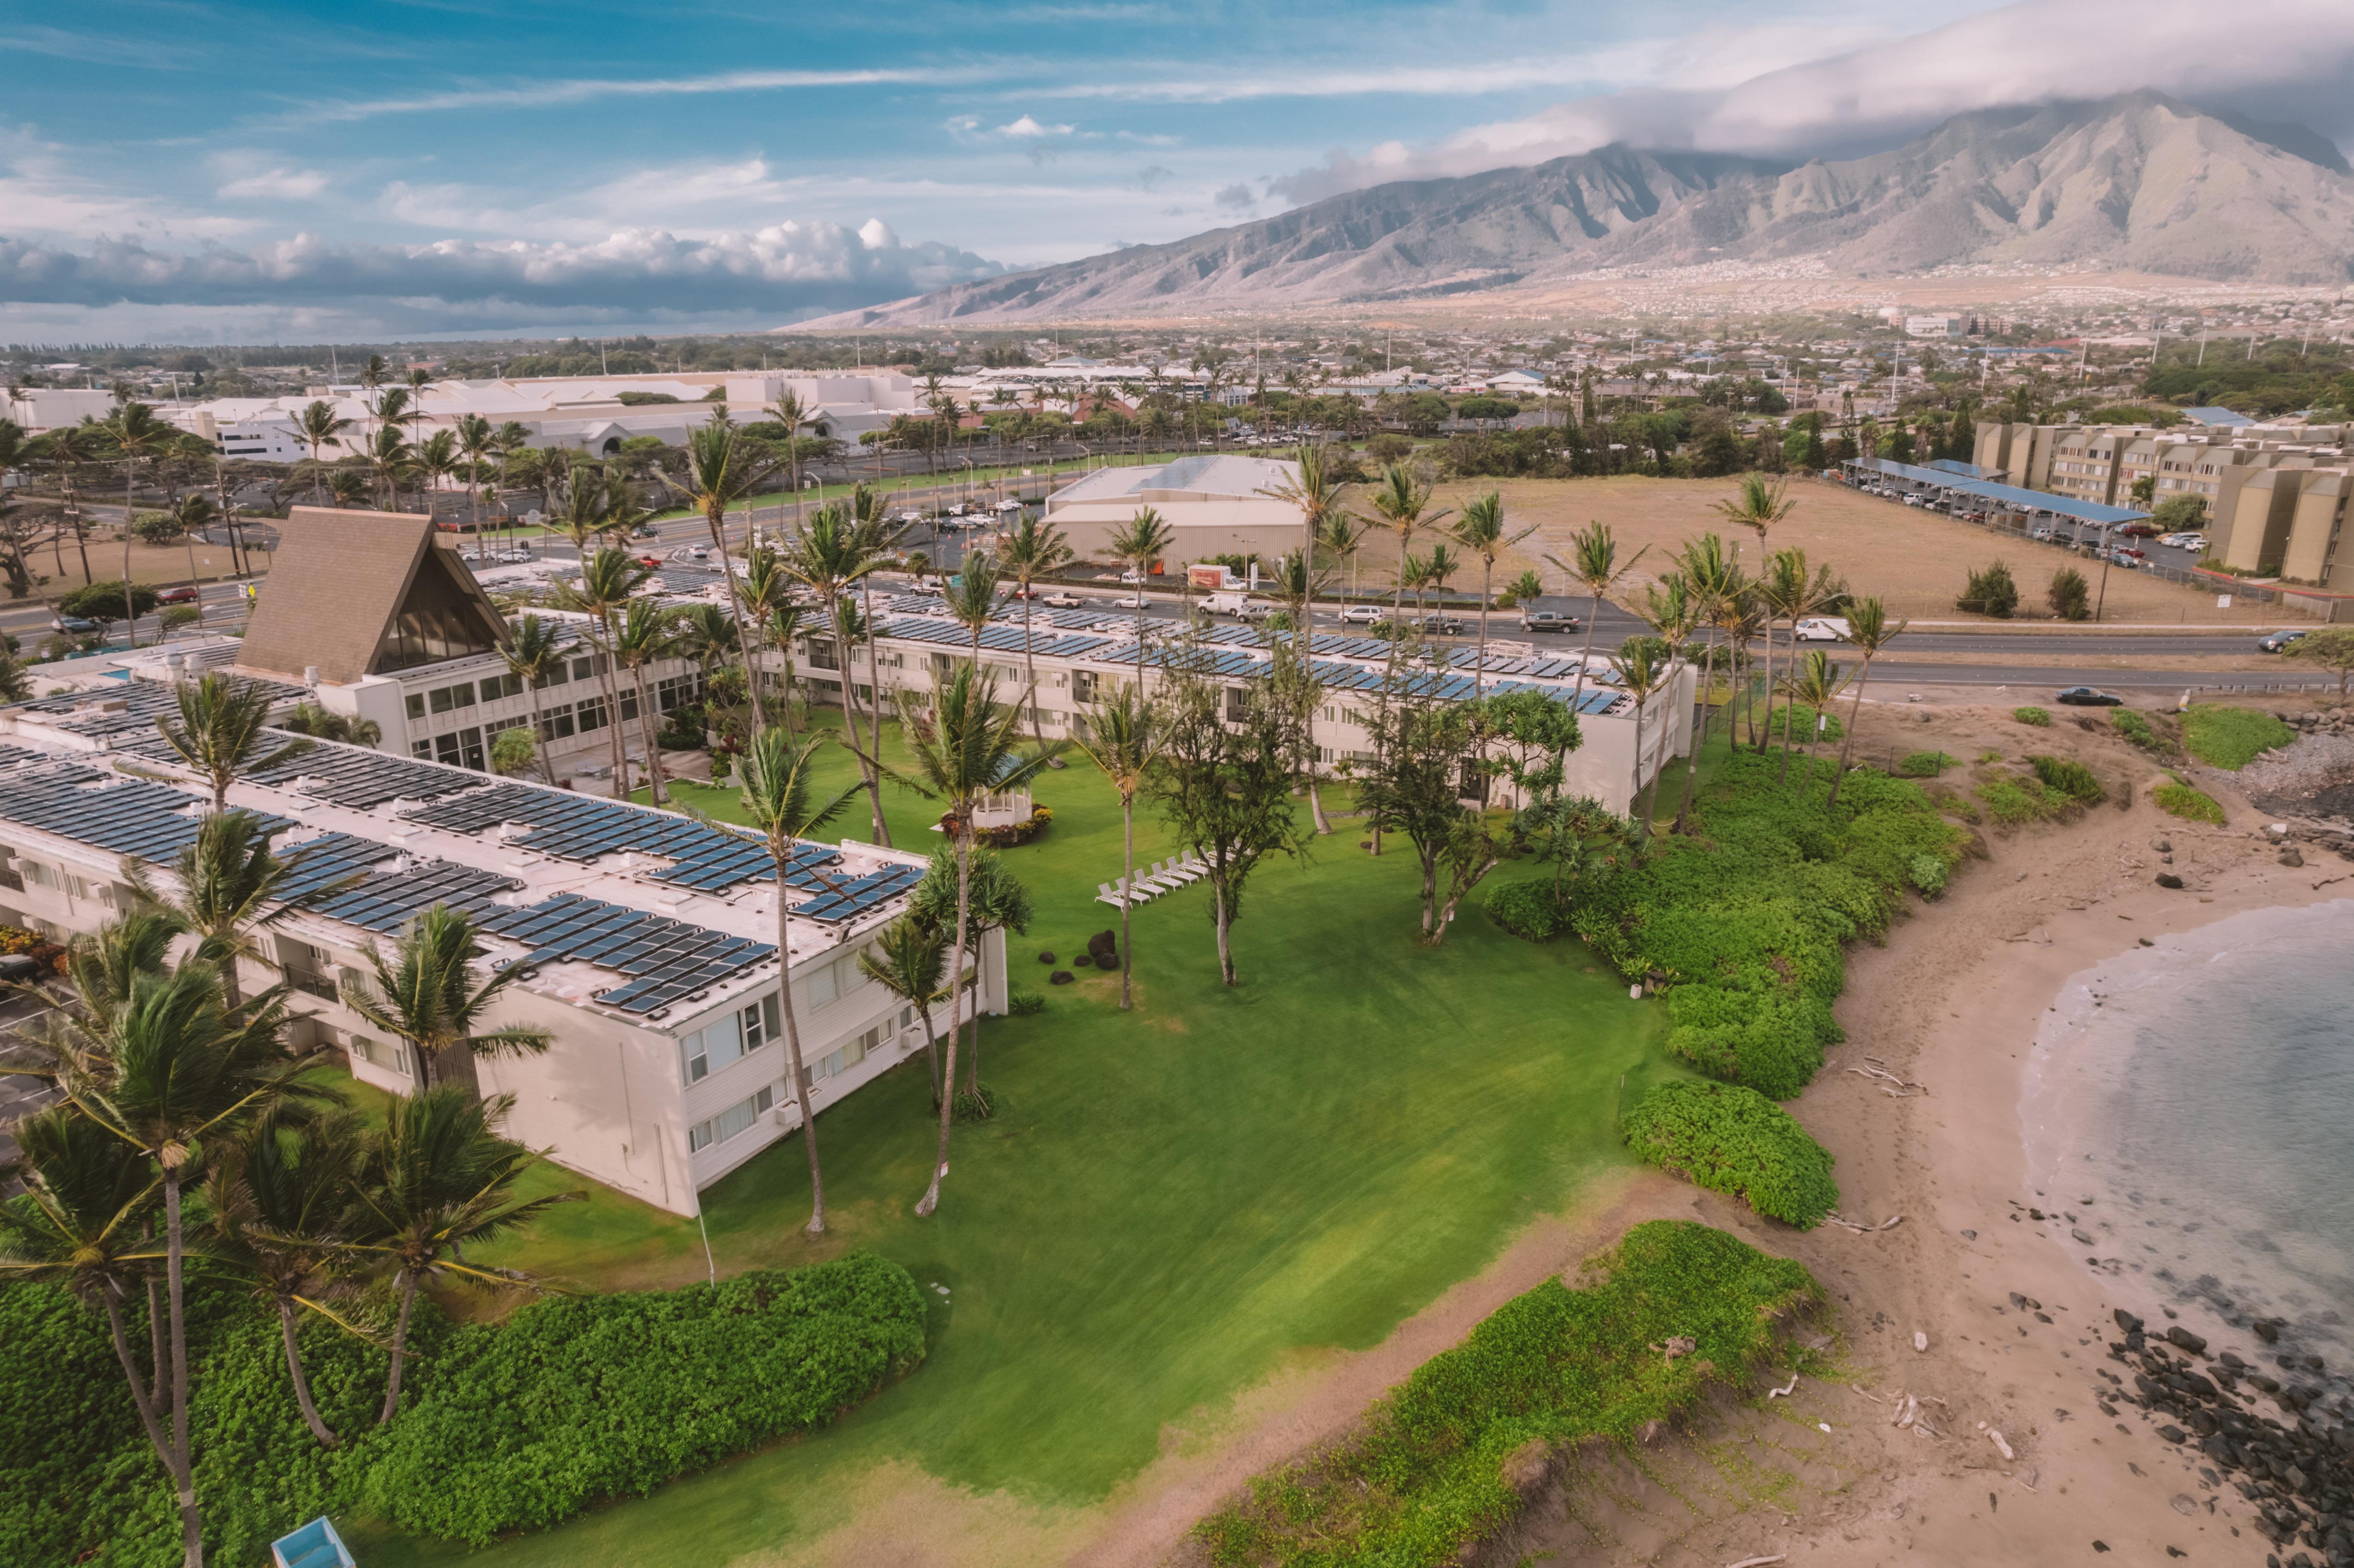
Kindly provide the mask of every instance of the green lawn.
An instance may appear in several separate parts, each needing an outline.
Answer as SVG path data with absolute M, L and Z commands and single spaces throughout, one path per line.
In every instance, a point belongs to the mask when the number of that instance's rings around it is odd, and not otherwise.
M 497 1564 L 711 1564 L 787 1556 L 890 1488 L 876 1478 L 891 1461 L 1020 1511 L 1027 1531 L 1076 1520 L 1156 1458 L 1168 1423 L 1193 1425 L 1320 1347 L 1363 1348 L 1492 1259 L 1528 1220 L 1571 1205 L 1585 1178 L 1628 1162 L 1613 1129 L 1617 1107 L 1666 1066 L 1659 1016 L 1573 943 L 1534 948 L 1504 936 L 1469 907 L 1440 950 L 1416 946 L 1415 865 L 1406 853 L 1368 857 L 1346 821 L 1304 869 L 1279 863 L 1259 874 L 1235 934 L 1242 988 L 1219 987 L 1204 890 L 1188 888 L 1142 908 L 1134 919 L 1140 1008 L 1121 1015 L 1109 977 L 1049 989 L 1039 949 L 1067 957 L 1118 917 L 1092 892 L 1119 873 L 1118 804 L 1083 759 L 1037 787 L 1056 821 L 1042 840 L 1007 855 L 1036 895 L 1037 925 L 1013 942 L 1015 980 L 1049 997 L 1043 1014 L 984 1024 L 983 1069 L 1004 1109 L 993 1122 L 960 1128 L 939 1215 L 916 1220 L 933 1138 L 920 1063 L 906 1066 L 820 1118 L 833 1234 L 816 1248 L 803 1241 L 808 1171 L 799 1139 L 769 1150 L 705 1195 L 711 1247 L 723 1272 L 869 1247 L 907 1265 L 936 1296 L 932 1355 L 921 1370 L 814 1440 L 772 1449 L 488 1553 Z M 604 1192 L 555 1213 L 498 1259 L 600 1287 L 693 1282 L 705 1271 L 698 1227 Z M 372 1566 L 459 1563 L 462 1549 L 375 1534 L 355 1545 Z M 935 845 L 924 801 L 885 795 L 900 843 Z M 1140 822 L 1140 858 L 1172 853 L 1157 826 Z M 699 808 L 727 807 L 728 791 L 695 789 Z M 862 808 L 839 831 L 864 836 Z

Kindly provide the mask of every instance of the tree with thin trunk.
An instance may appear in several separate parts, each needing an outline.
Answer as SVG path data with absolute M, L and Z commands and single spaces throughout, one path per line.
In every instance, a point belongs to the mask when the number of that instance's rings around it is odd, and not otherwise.
M 619 672 L 615 648 L 615 616 L 624 611 L 652 573 L 620 548 L 607 546 L 582 560 L 580 577 L 559 588 L 556 597 L 558 607 L 589 616 L 588 640 L 596 656 L 597 673 L 605 710 L 615 797 L 626 800 L 630 789 L 620 708 Z
M 869 537 L 850 508 L 836 501 L 817 508 L 799 535 L 779 552 L 783 573 L 811 590 L 829 618 L 842 686 L 848 747 L 858 759 L 868 800 L 874 842 L 887 846 L 892 842 L 881 802 L 879 768 L 874 758 L 880 754 L 881 694 L 879 679 L 869 683 L 875 700 L 871 734 L 861 734 L 862 713 L 854 668 L 856 588 L 883 564 L 871 549 Z
M 1119 885 L 1121 983 L 1120 1007 L 1124 1011 L 1132 1008 L 1130 911 L 1134 858 L 1134 803 L 1159 756 L 1158 711 L 1136 684 L 1121 683 L 1082 710 L 1075 726 L 1074 743 L 1100 770 L 1120 799 L 1123 820 L 1123 874 Z
M 796 741 L 780 727 L 764 726 L 750 736 L 737 768 L 741 802 L 748 820 L 766 841 L 772 861 L 776 948 L 779 968 L 779 1001 L 786 1030 L 789 1066 L 811 1173 L 813 1209 L 805 1232 L 813 1236 L 825 1231 L 825 1200 L 807 1072 L 804 1066 L 791 976 L 788 873 L 790 860 L 804 840 L 831 823 L 858 793 L 857 784 L 828 797 L 814 786 L 812 759 L 825 743 L 822 736 Z
M 511 1095 L 481 1101 L 464 1086 L 452 1082 L 387 1104 L 383 1127 L 366 1141 L 354 1215 L 361 1234 L 348 1245 L 352 1254 L 390 1265 L 396 1308 L 386 1397 L 377 1424 L 387 1425 L 398 1409 L 414 1301 L 420 1285 L 444 1277 L 507 1288 L 535 1283 L 522 1272 L 467 1263 L 464 1250 L 512 1234 L 556 1205 L 586 1198 L 577 1191 L 517 1200 L 514 1187 L 541 1157 L 504 1139 L 497 1130 L 514 1103 Z
M 362 451 L 381 490 L 386 510 L 398 510 L 398 485 L 401 478 L 410 471 L 413 451 L 397 423 L 387 420 L 377 427 L 370 435 Z M 396 394 L 387 392 L 387 400 Z
M 1340 502 L 1345 485 L 1333 477 L 1325 449 L 1303 440 L 1293 454 L 1293 472 L 1256 493 L 1294 506 L 1300 513 L 1302 532 L 1298 556 L 1304 562 L 1310 562 L 1328 519 L 1340 514 Z
M 1331 558 L 1346 566 L 1349 576 L 1341 595 L 1344 610 L 1353 597 L 1356 586 L 1356 567 L 1370 526 L 1363 520 L 1343 513 L 1335 512 L 1325 518 L 1317 536 L 1318 546 Z
M 477 981 L 473 962 L 484 955 L 472 916 L 439 903 L 413 916 L 395 940 L 389 956 L 371 941 L 362 950 L 373 980 L 346 981 L 341 988 L 342 1003 L 375 1027 L 408 1044 L 415 1062 L 418 1090 L 456 1085 L 473 1099 L 481 1097 L 476 1061 L 483 1057 L 544 1054 L 555 1041 L 552 1031 L 524 1023 L 485 1028 L 484 1019 L 492 1002 L 523 977 L 520 966 L 493 970 Z
M 1638 806 L 1644 794 L 1645 725 L 1651 698 L 1671 676 L 1671 672 L 1658 662 L 1652 639 L 1638 635 L 1625 639 L 1618 652 L 1609 656 L 1609 662 L 1621 688 L 1635 700 L 1635 766 L 1628 800 L 1630 815 L 1636 819 L 1638 842 L 1648 838 L 1650 825 L 1649 813 Z M 1664 771 L 1664 757 L 1659 768 L 1653 771 L 1652 785 L 1655 792 L 1657 774 Z
M 970 638 L 970 659 L 979 662 L 981 639 L 1002 607 L 998 595 L 1002 577 L 998 561 L 983 549 L 968 552 L 955 578 L 948 586 L 943 596 L 950 617 L 967 629 Z
M 1038 707 L 1033 638 L 1033 609 L 1037 578 L 1059 570 L 1076 557 L 1062 530 L 1025 514 L 1004 536 L 999 555 L 1003 569 L 1013 577 L 1022 603 L 1024 669 L 1034 743 L 1044 743 Z
M 766 720 L 751 641 L 752 636 L 726 543 L 726 517 L 728 507 L 738 498 L 749 496 L 774 470 L 773 462 L 762 459 L 731 425 L 723 408 L 690 432 L 684 450 L 684 475 L 674 480 L 664 474 L 665 482 L 705 519 L 716 561 L 720 565 L 737 624 L 755 726 L 765 726 Z
M 269 712 L 274 699 L 261 683 L 209 671 L 196 680 L 175 686 L 175 714 L 157 716 L 157 730 L 178 758 L 210 789 L 214 812 L 226 810 L 226 791 L 239 776 L 274 768 L 313 748 L 310 740 L 277 741 L 269 729 Z
M 1274 588 L 1287 608 L 1282 613 L 1288 621 L 1288 636 L 1269 641 L 1270 694 L 1278 707 L 1294 726 L 1289 749 L 1310 807 L 1313 830 L 1318 836 L 1329 836 L 1333 829 L 1321 802 L 1319 778 L 1320 759 L 1312 726 L 1326 693 L 1313 668 L 1311 633 L 1308 630 L 1318 579 L 1309 560 L 1296 555 L 1287 555 L 1278 567 Z
M 801 429 L 811 422 L 811 410 L 790 389 L 781 393 L 767 411 L 769 418 L 786 427 L 787 433 L 786 448 L 794 498 L 796 533 L 802 520 L 801 481 L 799 442 Z
M 1621 564 L 1618 546 L 1609 526 L 1592 521 L 1572 535 L 1570 558 L 1567 562 L 1548 555 L 1546 561 L 1570 577 L 1589 593 L 1589 613 L 1586 619 L 1585 638 L 1574 690 L 1573 706 L 1581 702 L 1604 596 L 1632 573 L 1650 547 L 1647 544 Z
M 1759 574 L 1767 571 L 1767 537 L 1772 528 L 1787 518 L 1798 503 L 1786 496 L 1787 482 L 1755 471 L 1742 476 L 1735 499 L 1715 503 L 1712 508 L 1724 520 L 1753 532 L 1759 546 Z M 1767 644 L 1766 685 L 1770 695 L 1773 678 L 1773 634 L 1775 619 L 1770 610 L 1765 630 Z M 1750 743 L 1762 751 L 1766 743 L 1757 729 L 1752 706 Z
M 1407 588 L 1407 560 L 1414 535 L 1437 526 L 1451 514 L 1446 510 L 1431 513 L 1434 487 L 1401 461 L 1385 464 L 1369 499 L 1375 515 L 1365 520 L 1370 525 L 1388 528 L 1396 538 L 1399 560 L 1396 589 L 1394 599 L 1394 618 L 1402 619 L 1404 596 Z
M 1686 828 L 1700 755 L 1712 726 L 1715 640 L 1732 604 L 1747 592 L 1746 585 L 1718 535 L 1709 533 L 1690 543 L 1675 557 L 1679 574 L 1686 583 L 1697 629 L 1705 628 L 1709 638 L 1703 648 L 1700 698 L 1701 718 L 1690 754 L 1678 810 L 1670 831 L 1680 833 Z
M 1479 612 L 1479 664 L 1475 669 L 1475 696 L 1483 694 L 1489 630 L 1489 613 L 1494 598 L 1493 577 L 1499 555 L 1517 546 L 1537 532 L 1533 524 L 1513 531 L 1507 529 L 1500 491 L 1492 490 L 1476 497 L 1465 505 L 1453 531 L 1455 538 L 1481 561 L 1483 576 Z
M 941 1079 L 939 1055 L 931 1021 L 931 1007 L 951 998 L 945 981 L 948 962 L 946 926 L 905 914 L 882 929 L 872 948 L 861 950 L 857 961 L 860 971 L 915 1010 L 924 1031 L 935 1109 L 948 1091 Z
M 1840 693 L 1850 683 L 1850 676 L 1822 650 L 1809 650 L 1784 679 L 1783 694 L 1787 706 L 1792 709 L 1803 702 L 1814 716 L 1809 727 L 1806 787 L 1810 788 L 1813 764 L 1822 728 L 1821 715 L 1828 714 Z
M 454 440 L 466 473 L 470 502 L 470 516 L 475 539 L 481 539 L 482 524 L 481 504 L 484 476 L 497 441 L 497 431 L 484 417 L 472 413 L 461 416 L 454 427 Z
M 547 738 L 542 714 L 541 689 L 567 668 L 568 657 L 558 624 L 538 615 L 527 613 L 508 624 L 507 634 L 498 649 L 509 671 L 523 682 L 531 698 L 535 736 L 542 777 L 550 784 L 556 780 L 547 748 Z
M 639 724 L 648 762 L 651 802 L 658 807 L 666 803 L 659 737 L 662 716 L 648 678 L 648 666 L 675 654 L 679 639 L 673 616 L 644 598 L 631 599 L 614 630 L 614 653 L 619 666 L 631 673 L 636 690 Z
M 131 548 L 133 545 L 136 474 L 140 463 L 161 456 L 180 436 L 176 428 L 157 418 L 149 404 L 130 401 L 101 425 L 101 431 L 123 466 L 124 490 L 122 527 L 124 598 L 130 646 L 137 647 L 137 610 L 132 598 Z
M 1019 750 L 1022 715 L 1018 705 L 1001 705 L 995 700 L 996 683 L 970 662 L 960 667 L 936 693 L 929 712 L 916 705 L 913 693 L 901 691 L 896 699 L 912 762 L 907 773 L 893 775 L 900 784 L 945 806 L 941 825 L 957 851 L 958 895 L 951 939 L 950 991 L 962 1007 L 964 962 L 972 941 L 971 912 L 972 817 L 981 800 L 991 794 L 1025 788 L 1061 748 L 1057 743 L 1025 755 Z M 928 1186 L 916 1211 L 926 1217 L 936 1211 L 947 1163 L 955 1096 L 943 1095 L 939 1124 L 938 1155 Z M 944 1081 L 954 1084 L 957 1016 L 952 1010 L 950 1044 Z
M 978 955 L 989 931 L 1026 932 L 1035 912 L 1028 888 L 1011 874 L 1002 856 L 986 848 L 974 849 L 963 880 L 968 945 L 974 956 L 975 970 L 965 977 L 968 987 L 978 983 Z M 924 876 L 910 895 L 909 909 L 919 918 L 944 932 L 952 927 L 959 901 L 960 874 L 954 851 L 946 845 L 935 853 Z M 958 1117 L 966 1119 L 987 1119 L 995 1110 L 980 1078 L 981 1010 L 977 1005 L 959 1025 L 968 1035 L 962 1053 L 966 1066 L 965 1088 L 956 1094 Z
M 1872 661 L 1910 625 L 1908 620 L 1889 623 L 1883 601 L 1875 597 L 1858 599 L 1848 609 L 1849 640 L 1857 651 L 1861 663 L 1853 683 L 1854 691 L 1847 729 L 1826 809 L 1835 807 L 1838 794 L 1851 758 L 1861 699 Z
M 1145 582 L 1152 565 L 1165 555 L 1174 541 L 1170 527 L 1154 508 L 1148 506 L 1139 509 L 1128 523 L 1114 531 L 1107 544 L 1108 554 L 1130 567 L 1139 581 L 1132 587 L 1137 682 L 1142 687 L 1145 659 Z
M 245 1279 L 278 1321 L 284 1356 L 301 1414 L 321 1448 L 335 1450 L 342 1443 L 316 1408 L 301 1349 L 302 1315 L 313 1314 L 360 1338 L 367 1335 L 335 1308 L 337 1301 L 358 1293 L 353 1257 L 345 1249 L 349 1215 L 364 1146 L 355 1114 L 341 1111 L 301 1119 L 290 1129 L 276 1116 L 260 1118 L 234 1141 L 213 1171 L 206 1188 L 213 1260 Z
M 1670 657 L 1666 678 L 1667 688 L 1672 692 L 1678 688 L 1678 675 L 1685 664 L 1683 649 L 1701 624 L 1701 608 L 1694 599 L 1687 578 L 1680 572 L 1671 572 L 1658 583 L 1648 587 L 1640 614 L 1656 636 L 1667 644 Z M 1650 808 L 1656 808 L 1659 778 L 1666 772 L 1666 758 L 1654 777 L 1649 800 Z M 1647 810 L 1642 824 L 1642 836 L 1648 837 L 1655 810 Z M 1701 738 L 1696 725 L 1690 739 L 1691 748 L 1696 753 Z
M 1776 619 L 1789 622 L 1793 629 L 1792 642 L 1796 649 L 1795 628 L 1800 620 L 1821 613 L 1846 598 L 1846 588 L 1826 566 L 1809 573 L 1808 557 L 1802 548 L 1775 551 L 1756 591 L 1768 614 L 1767 688 L 1769 695 L 1766 741 L 1770 745 L 1773 711 L 1771 697 L 1781 686 L 1773 674 L 1772 621 Z M 1787 703 L 1783 709 L 1782 759 L 1778 782 L 1787 784 L 1790 745 L 1790 715 Z
M 309 403 L 296 417 L 295 433 L 310 449 L 313 465 L 313 504 L 323 503 L 324 466 L 323 453 L 325 446 L 342 446 L 341 435 L 352 427 L 353 421 L 338 414 L 335 405 L 322 398 Z
M 147 863 L 126 855 L 121 867 L 125 881 L 143 903 L 166 914 L 183 929 L 199 938 L 194 956 L 218 966 L 226 1004 L 235 1008 L 242 1001 L 236 969 L 241 960 L 276 969 L 259 937 L 330 893 L 344 890 L 345 880 L 295 896 L 288 889 L 302 870 L 302 851 L 280 858 L 262 820 L 249 811 L 234 810 L 210 814 L 198 824 L 196 837 L 183 848 L 170 868 L 176 893 L 160 889 Z

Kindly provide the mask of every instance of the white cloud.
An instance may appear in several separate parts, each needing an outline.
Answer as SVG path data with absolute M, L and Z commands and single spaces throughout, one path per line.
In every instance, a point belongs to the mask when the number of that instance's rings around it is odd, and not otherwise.
M 251 231 L 249 222 L 204 210 L 181 207 L 163 197 L 124 194 L 116 184 L 84 172 L 67 147 L 44 141 L 28 129 L 0 127 L 0 218 L 9 235 L 47 234 L 82 236 L 99 232 L 143 234 L 155 238 L 223 238 Z
M 318 170 L 292 170 L 280 167 L 230 180 L 217 187 L 216 194 L 223 199 L 308 200 L 318 196 L 329 185 L 329 176 Z
M 299 107 L 292 118 L 313 121 L 353 121 L 398 114 L 484 108 L 533 108 L 583 102 L 610 98 L 689 96 L 800 89 L 885 85 L 950 85 L 980 79 L 990 73 L 980 68 L 900 68 L 824 71 L 804 70 L 740 70 L 683 78 L 615 79 L 568 79 L 457 90 L 387 100 L 313 101 Z
M 1214 205 L 1221 209 L 1236 212 L 1246 211 L 1255 207 L 1257 200 L 1256 194 L 1244 183 L 1236 182 L 1214 192 L 1212 199 Z
M 996 135 L 1024 140 L 1074 135 L 1077 127 L 1069 123 L 1044 124 L 1026 113 L 1011 122 L 997 128 Z

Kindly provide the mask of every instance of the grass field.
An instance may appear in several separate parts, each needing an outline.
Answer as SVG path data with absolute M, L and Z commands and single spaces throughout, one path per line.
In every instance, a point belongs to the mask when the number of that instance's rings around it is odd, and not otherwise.
M 1522 1224 L 1572 1205 L 1585 1179 L 1627 1163 L 1614 1129 L 1617 1105 L 1663 1071 L 1659 1018 L 1575 944 L 1532 947 L 1506 937 L 1469 908 L 1442 949 L 1418 948 L 1412 859 L 1365 855 L 1346 821 L 1303 869 L 1278 863 L 1258 874 L 1235 935 L 1243 986 L 1220 988 L 1202 888 L 1169 895 L 1135 915 L 1139 1011 L 1120 1014 L 1110 976 L 1049 989 L 1039 949 L 1067 957 L 1118 917 L 1092 892 L 1119 871 L 1116 800 L 1083 761 L 1037 787 L 1056 821 L 1040 841 L 1007 854 L 1037 897 L 1037 924 L 1013 943 L 1015 982 L 1049 997 L 1043 1013 L 983 1025 L 983 1074 L 1004 1107 L 993 1122 L 960 1128 L 939 1215 L 916 1220 L 933 1137 L 921 1064 L 903 1067 L 819 1118 L 833 1234 L 809 1245 L 806 1158 L 798 1139 L 769 1150 L 705 1195 L 711 1249 L 722 1272 L 868 1247 L 904 1263 L 936 1294 L 931 1360 L 823 1436 L 767 1451 L 487 1554 L 497 1568 L 818 1560 L 844 1542 L 911 1531 L 910 1497 L 995 1519 L 994 1547 L 961 1550 L 971 1520 L 960 1511 L 955 1562 L 1035 1562 L 1155 1459 L 1172 1425 L 1214 1425 L 1241 1394 L 1331 1348 L 1362 1349 L 1494 1258 Z M 556 1212 L 499 1259 L 599 1287 L 694 1282 L 706 1268 L 697 1225 L 604 1193 Z M 372 1566 L 471 1562 L 462 1549 L 376 1534 L 355 1544 Z M 924 801 L 886 795 L 900 843 L 934 842 Z M 1140 824 L 1140 858 L 1172 853 L 1158 827 Z M 695 789 L 692 802 L 721 815 L 729 792 Z M 864 835 L 863 808 L 840 831 Z

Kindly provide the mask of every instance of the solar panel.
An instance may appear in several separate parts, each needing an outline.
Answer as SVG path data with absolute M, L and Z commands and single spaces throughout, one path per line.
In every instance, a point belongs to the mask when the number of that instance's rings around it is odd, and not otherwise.
M 771 946 L 577 895 L 562 894 L 524 908 L 493 908 L 479 916 L 484 930 L 534 948 L 523 964 L 584 960 L 622 973 L 625 983 L 594 993 L 591 1000 L 629 1012 L 658 1017 L 677 1001 L 695 999 L 733 976 L 776 957 Z
M 791 909 L 793 916 L 809 918 L 832 925 L 852 920 L 900 895 L 920 882 L 925 873 L 922 867 L 894 863 L 832 887 L 822 895 Z
M 514 783 L 499 783 L 436 800 L 406 813 L 410 821 L 468 834 L 511 823 L 529 828 L 513 842 L 562 859 L 590 863 L 607 854 L 635 851 L 675 862 L 652 874 L 653 879 L 706 892 L 770 878 L 774 869 L 764 840 L 667 811 Z M 840 851 L 805 843 L 795 850 L 788 866 L 787 885 L 817 888 L 814 867 L 840 862 Z
M 504 908 L 493 902 L 496 895 L 523 886 L 515 878 L 445 862 L 402 862 L 392 870 L 365 874 L 355 885 L 311 906 L 317 914 L 380 933 L 394 932 L 417 915 L 437 904 L 471 915 L 485 925 Z
M 52 759 L 49 754 L 11 745 L 0 744 L 0 769 L 8 769 Z
M 432 799 L 479 787 L 484 776 L 461 768 L 394 756 L 366 747 L 315 740 L 306 751 L 288 761 L 249 775 L 250 781 L 268 787 L 290 789 L 339 805 L 365 810 L 391 800 Z M 306 739 L 285 731 L 270 731 L 274 742 Z
M 45 769 L 24 769 L 0 775 L 0 817 L 113 853 L 159 863 L 171 860 L 197 836 L 204 801 L 192 792 L 144 780 L 120 779 L 81 763 L 70 762 Z M 292 825 L 286 818 L 256 813 L 264 832 L 276 832 Z
M 281 858 L 292 861 L 295 865 L 282 885 L 283 895 L 290 900 L 302 898 L 381 863 L 396 858 L 401 853 L 392 847 L 343 832 L 332 832 L 299 844 L 280 846 Z
M 45 725 L 66 732 L 102 739 L 138 732 L 154 733 L 156 718 L 178 714 L 175 683 L 132 678 L 109 683 L 107 689 L 69 691 L 18 705 L 13 711 L 39 716 Z M 284 683 L 239 677 L 267 691 L 273 705 L 297 701 L 308 696 L 306 689 Z

